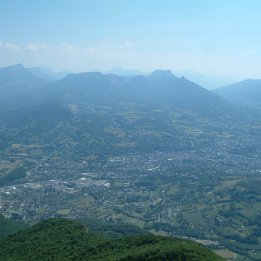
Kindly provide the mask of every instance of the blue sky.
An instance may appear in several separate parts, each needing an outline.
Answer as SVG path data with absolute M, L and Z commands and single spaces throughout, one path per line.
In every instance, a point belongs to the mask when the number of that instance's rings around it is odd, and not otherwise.
M 180 71 L 191 70 L 209 75 L 215 74 L 239 79 L 248 78 L 261 78 L 261 0 L 221 0 L 217 1 L 207 0 L 52 0 L 0 0 L 0 67 L 22 62 L 26 66 L 49 66 L 56 70 L 61 70 L 65 69 L 75 71 L 107 70 L 113 67 L 118 66 L 145 71 L 150 71 L 157 68 L 167 68 Z

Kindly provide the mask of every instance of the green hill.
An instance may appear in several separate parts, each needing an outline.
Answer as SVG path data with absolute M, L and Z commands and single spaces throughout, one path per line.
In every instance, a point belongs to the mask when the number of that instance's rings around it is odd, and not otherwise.
M 51 219 L 37 224 L 29 229 L 10 236 L 0 242 L 0 260 L 109 260 L 201 260 L 209 260 L 214 261 L 223 259 L 201 245 L 190 241 L 177 239 L 168 237 L 164 237 L 149 235 L 126 237 L 113 240 L 108 240 L 89 231 L 82 224 L 72 221 L 64 219 Z
M 7 236 L 15 233 L 28 227 L 26 224 L 9 219 L 5 218 L 4 216 L 0 215 L 0 239 Z

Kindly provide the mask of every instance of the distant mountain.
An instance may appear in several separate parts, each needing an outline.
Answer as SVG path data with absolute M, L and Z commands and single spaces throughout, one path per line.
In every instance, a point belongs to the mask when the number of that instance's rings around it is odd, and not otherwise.
M 177 76 L 181 77 L 183 76 L 201 86 L 209 90 L 212 90 L 230 83 L 235 81 L 232 79 L 216 75 L 207 75 L 190 70 L 187 71 L 174 71 L 174 72 Z
M 138 70 L 132 69 L 128 69 L 120 67 L 115 67 L 110 70 L 104 72 L 104 74 L 114 74 L 118 76 L 122 76 L 127 77 L 139 75 L 144 75 L 144 72 Z
M 25 85 L 29 88 L 46 83 L 43 79 L 31 73 L 27 70 L 26 70 L 22 64 L 17 64 L 12 66 L 1 68 L 0 69 L 0 91 L 4 88 L 8 89 L 13 87 Z
M 142 76 L 122 77 L 114 75 L 106 75 L 96 72 L 75 74 L 71 74 L 63 79 L 52 84 L 45 90 L 48 97 L 57 98 L 61 103 L 80 104 L 88 103 L 105 104 L 122 101 L 129 102 L 136 102 L 153 104 L 165 106 L 170 106 L 177 109 L 192 111 L 196 113 L 201 113 L 205 115 L 219 116 L 225 113 L 233 111 L 233 106 L 215 94 L 190 81 L 183 77 L 179 78 L 172 74 L 171 71 L 163 70 L 157 70 L 148 76 Z
M 223 76 L 215 75 L 208 75 L 190 70 L 182 71 L 176 71 L 176 70 L 172 72 L 177 76 L 180 77 L 184 77 L 193 82 L 209 90 L 212 90 L 219 87 L 235 81 L 234 79 L 228 78 Z M 133 69 L 129 69 L 123 68 L 119 66 L 120 67 L 115 67 L 110 70 L 104 72 L 104 74 L 113 74 L 119 76 L 128 77 L 140 75 L 147 75 L 147 77 L 150 73 L 138 70 Z
M 34 68 L 29 68 L 30 71 L 31 69 L 40 71 L 45 74 L 48 75 L 54 79 L 58 80 L 63 78 L 72 73 L 72 72 L 67 70 L 59 71 L 58 72 L 48 67 L 32 67 Z
M 6 238 L 0 242 L 0 259 L 3 260 L 92 260 L 127 260 L 196 260 L 207 260 L 218 261 L 223 259 L 201 245 L 188 240 L 184 240 L 168 237 L 164 237 L 149 235 L 129 237 L 125 237 L 115 240 L 107 240 L 99 236 L 88 231 L 84 226 L 79 223 L 63 219 L 51 219 L 40 223 L 27 230 Z
M 229 100 L 236 103 L 253 104 L 261 104 L 261 80 L 256 80 L 248 79 L 250 80 L 245 80 L 235 84 L 230 85 L 220 88 L 214 90 L 215 92 L 216 93 Z
M 52 78 L 38 68 L 30 68 L 31 72 L 26 69 L 20 64 L 0 69 L 0 93 L 3 104 L 19 104 L 23 103 L 27 105 L 43 100 L 50 102 L 58 102 L 64 104 L 103 104 L 122 101 L 129 102 L 137 102 L 155 104 L 165 106 L 170 106 L 173 108 L 211 115 L 218 116 L 225 114 L 233 109 L 230 104 L 218 96 L 183 77 L 179 78 L 174 75 L 169 70 L 156 70 L 148 76 L 142 76 L 122 77 L 111 74 L 105 75 L 98 72 L 71 74 L 60 80 L 54 82 L 50 84 Z M 38 88 L 44 86 L 44 88 Z
M 150 76 L 148 76 L 150 88 L 153 95 L 153 99 L 158 101 L 159 103 L 164 104 L 170 105 L 178 109 L 183 109 L 206 115 L 218 116 L 223 115 L 233 110 L 230 104 L 211 92 L 192 82 L 188 80 L 184 77 L 179 78 L 175 76 L 169 71 L 158 70 L 153 72 Z
M 35 75 L 25 69 L 23 65 L 19 64 L 7 67 L 0 68 L 0 106 L 19 104 L 22 99 L 27 96 L 28 92 L 41 87 L 49 83 L 49 81 L 41 77 Z
M 157 70 L 148 76 L 142 76 L 122 77 L 114 75 L 107 75 L 97 72 L 71 74 L 60 80 L 45 85 L 40 88 L 34 88 L 19 97 L 12 108 L 0 110 L 0 126 L 1 146 L 10 146 L 15 141 L 17 143 L 40 144 L 45 147 L 50 144 L 52 152 L 59 150 L 60 154 L 70 153 L 66 141 L 70 140 L 73 147 L 72 150 L 79 155 L 95 153 L 100 155 L 109 154 L 114 154 L 133 151 L 149 151 L 157 149 L 184 149 L 191 144 L 187 129 L 180 126 L 187 126 L 207 135 L 208 126 L 212 125 L 217 130 L 242 115 L 237 108 L 219 96 L 182 77 L 177 77 L 167 70 Z
M 32 68 L 27 68 L 28 71 L 33 74 L 37 76 L 46 80 L 47 81 L 51 82 L 56 80 L 59 79 L 53 76 L 51 75 L 53 74 L 46 73 L 45 70 L 40 67 L 30 67 Z

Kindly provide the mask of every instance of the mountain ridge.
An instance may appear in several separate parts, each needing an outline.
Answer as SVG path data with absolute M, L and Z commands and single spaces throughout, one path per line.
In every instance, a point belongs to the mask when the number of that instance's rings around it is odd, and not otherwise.
M 222 87 L 214 90 L 214 92 L 231 101 L 235 103 L 251 104 L 261 104 L 261 79 L 247 79 L 240 82 Z
M 69 103 L 86 102 L 93 102 L 95 101 L 99 103 L 116 102 L 124 100 L 130 102 L 148 102 L 152 104 L 160 104 L 183 109 L 188 109 L 192 111 L 197 111 L 201 113 L 218 113 L 222 114 L 222 108 L 224 111 L 228 109 L 234 110 L 233 106 L 215 94 L 192 82 L 183 77 L 179 78 L 172 74 L 170 70 L 156 70 L 148 76 L 142 76 L 122 77 L 115 75 L 105 75 L 99 72 L 91 72 L 75 74 L 71 74 L 64 78 L 51 84 L 49 87 L 49 97 L 52 92 L 61 97 L 67 95 L 68 99 L 67 99 Z

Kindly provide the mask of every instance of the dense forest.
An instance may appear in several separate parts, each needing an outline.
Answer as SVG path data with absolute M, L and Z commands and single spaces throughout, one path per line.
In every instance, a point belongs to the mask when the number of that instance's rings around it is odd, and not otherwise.
M 74 221 L 63 219 L 51 219 L 39 223 L 28 229 L 9 236 L 1 240 L 0 245 L 0 259 L 3 260 L 109 260 L 201 260 L 209 260 L 214 261 L 223 259 L 201 245 L 191 241 L 159 236 L 155 236 L 150 234 L 135 236 L 127 236 L 116 239 L 110 239 L 103 237 L 88 230 L 86 226 L 80 223 Z

